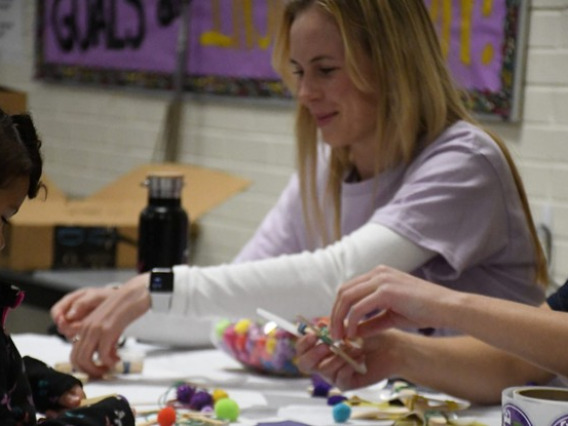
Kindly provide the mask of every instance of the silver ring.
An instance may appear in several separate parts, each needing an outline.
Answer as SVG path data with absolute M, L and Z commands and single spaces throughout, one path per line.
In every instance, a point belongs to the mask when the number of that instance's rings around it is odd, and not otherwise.
M 80 341 L 80 337 L 79 335 L 75 335 L 72 339 L 71 341 L 72 343 L 76 343 Z

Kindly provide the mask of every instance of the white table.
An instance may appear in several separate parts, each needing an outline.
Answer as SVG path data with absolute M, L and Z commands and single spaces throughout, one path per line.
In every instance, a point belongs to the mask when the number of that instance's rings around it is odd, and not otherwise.
M 307 390 L 310 383 L 308 378 L 278 378 L 259 375 L 246 370 L 237 362 L 221 351 L 213 349 L 182 351 L 159 346 L 142 344 L 132 341 L 127 341 L 125 356 L 145 355 L 144 368 L 142 374 L 120 375 L 107 380 L 87 383 L 84 388 L 89 398 L 114 393 L 118 393 L 126 397 L 138 411 L 157 406 L 159 400 L 174 383 L 182 380 L 201 383 L 209 387 L 225 389 L 241 408 L 241 414 L 238 424 L 243 426 L 254 425 L 261 422 L 292 420 L 316 426 L 334 425 L 331 410 L 324 398 L 315 398 L 310 396 Z M 51 365 L 61 362 L 67 361 L 71 346 L 57 337 L 29 334 L 12 336 L 22 355 L 30 355 Z M 489 426 L 501 426 L 501 407 L 494 407 L 473 407 L 459 415 L 476 417 L 478 421 Z M 368 422 L 350 419 L 348 425 L 386 425 L 390 422 Z M 373 388 L 354 392 L 359 396 L 368 397 Z

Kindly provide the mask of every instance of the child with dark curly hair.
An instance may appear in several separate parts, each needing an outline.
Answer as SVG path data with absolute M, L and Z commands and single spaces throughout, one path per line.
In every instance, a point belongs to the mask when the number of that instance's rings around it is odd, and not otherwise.
M 0 283 L 0 311 L 2 323 L 2 331 L 0 335 L 0 424 L 5 425 L 34 425 L 38 423 L 37 414 L 42 413 L 46 418 L 39 421 L 42 425 L 77 425 L 84 426 L 109 425 L 134 426 L 134 416 L 127 400 L 120 396 L 107 398 L 91 406 L 81 407 L 81 402 L 85 397 L 81 382 L 72 376 L 55 371 L 42 362 L 29 357 L 21 357 L 11 338 L 6 332 L 4 325 L 9 310 L 15 308 L 22 302 L 25 294 L 16 287 L 7 283 Z M 0 110 L 0 251 L 4 246 L 3 226 L 15 215 L 26 198 L 34 198 L 42 186 L 40 179 L 42 174 L 43 162 L 40 150 L 41 144 L 31 117 L 27 114 L 9 115 Z

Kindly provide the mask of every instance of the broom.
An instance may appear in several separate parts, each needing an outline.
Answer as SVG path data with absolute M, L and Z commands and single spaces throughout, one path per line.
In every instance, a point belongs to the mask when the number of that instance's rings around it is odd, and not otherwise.
M 179 150 L 181 129 L 183 122 L 183 97 L 184 83 L 188 54 L 189 25 L 190 17 L 190 6 L 191 0 L 180 0 L 180 23 L 176 51 L 176 68 L 173 77 L 173 94 L 172 98 L 168 104 L 165 115 L 159 144 L 153 155 L 155 161 L 158 161 L 158 155 L 162 156 L 161 160 L 165 162 L 176 162 Z

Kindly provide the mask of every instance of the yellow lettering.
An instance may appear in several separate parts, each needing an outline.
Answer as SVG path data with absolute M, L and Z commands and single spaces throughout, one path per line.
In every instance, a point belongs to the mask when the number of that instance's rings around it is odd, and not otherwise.
M 494 49 L 492 45 L 491 44 L 487 44 L 484 48 L 482 54 L 482 64 L 484 65 L 488 65 L 493 61 L 494 55 Z
M 483 49 L 482 56 L 481 60 L 483 65 L 488 65 L 494 60 L 495 50 L 491 44 L 487 44 Z M 489 17 L 493 12 L 493 0 L 483 0 L 482 13 L 484 17 Z
M 246 45 L 247 49 L 253 49 L 257 36 L 256 31 L 254 27 L 254 22 L 253 18 L 254 14 L 252 0 L 243 0 L 242 9 L 242 14 L 244 23 L 243 28 L 244 26 Z
M 471 40 L 472 30 L 473 8 L 474 0 L 461 0 L 461 12 L 460 35 L 460 58 L 463 63 L 467 65 L 471 65 Z
M 264 0 L 268 2 L 267 23 L 267 33 L 263 36 L 257 33 L 257 43 L 260 48 L 264 50 L 268 49 L 270 47 L 271 41 L 274 37 L 276 33 L 279 20 L 279 18 L 283 12 L 284 4 L 282 0 Z
M 233 28 L 233 33 L 234 47 L 238 48 L 242 47 L 240 38 L 239 33 L 240 33 L 239 29 L 242 29 L 243 25 L 242 20 L 242 15 L 235 9 L 242 5 L 242 0 L 232 0 L 233 4 L 232 11 L 231 9 Z
M 474 12 L 477 7 L 481 7 L 482 17 L 489 18 L 494 11 L 494 0 L 460 0 L 459 45 L 459 54 L 460 62 L 467 66 L 471 66 L 473 60 L 479 60 L 472 57 L 473 22 L 474 16 Z M 450 53 L 452 19 L 453 11 L 452 0 L 431 0 L 429 12 L 432 20 L 439 31 L 439 37 L 443 55 L 446 59 Z M 483 65 L 489 65 L 495 58 L 495 47 L 488 43 L 482 50 L 480 59 Z
M 265 35 L 260 34 L 255 26 L 254 17 L 254 0 L 211 0 L 212 9 L 212 28 L 204 32 L 200 35 L 200 43 L 204 46 L 213 46 L 231 49 L 251 49 L 258 47 L 264 50 L 268 49 L 272 39 L 277 29 L 277 20 L 284 6 L 283 0 L 260 0 L 266 2 L 267 13 L 266 17 L 267 21 L 267 30 Z M 222 9 L 222 5 L 226 5 L 231 1 L 231 10 L 232 30 L 230 34 L 223 33 L 221 23 Z
M 439 35 L 441 47 L 444 58 L 448 57 L 450 46 L 451 29 L 452 15 L 452 0 L 432 0 L 430 11 L 431 17 L 435 25 L 437 25 L 441 27 Z
M 211 0 L 212 10 L 212 24 L 213 28 L 211 30 L 203 32 L 200 36 L 200 44 L 204 46 L 214 46 L 228 48 L 234 47 L 235 42 L 234 35 L 227 35 L 222 33 L 221 26 L 221 9 L 220 0 Z
M 493 8 L 493 0 L 483 0 L 482 11 L 483 16 L 486 17 L 490 16 L 492 14 Z

